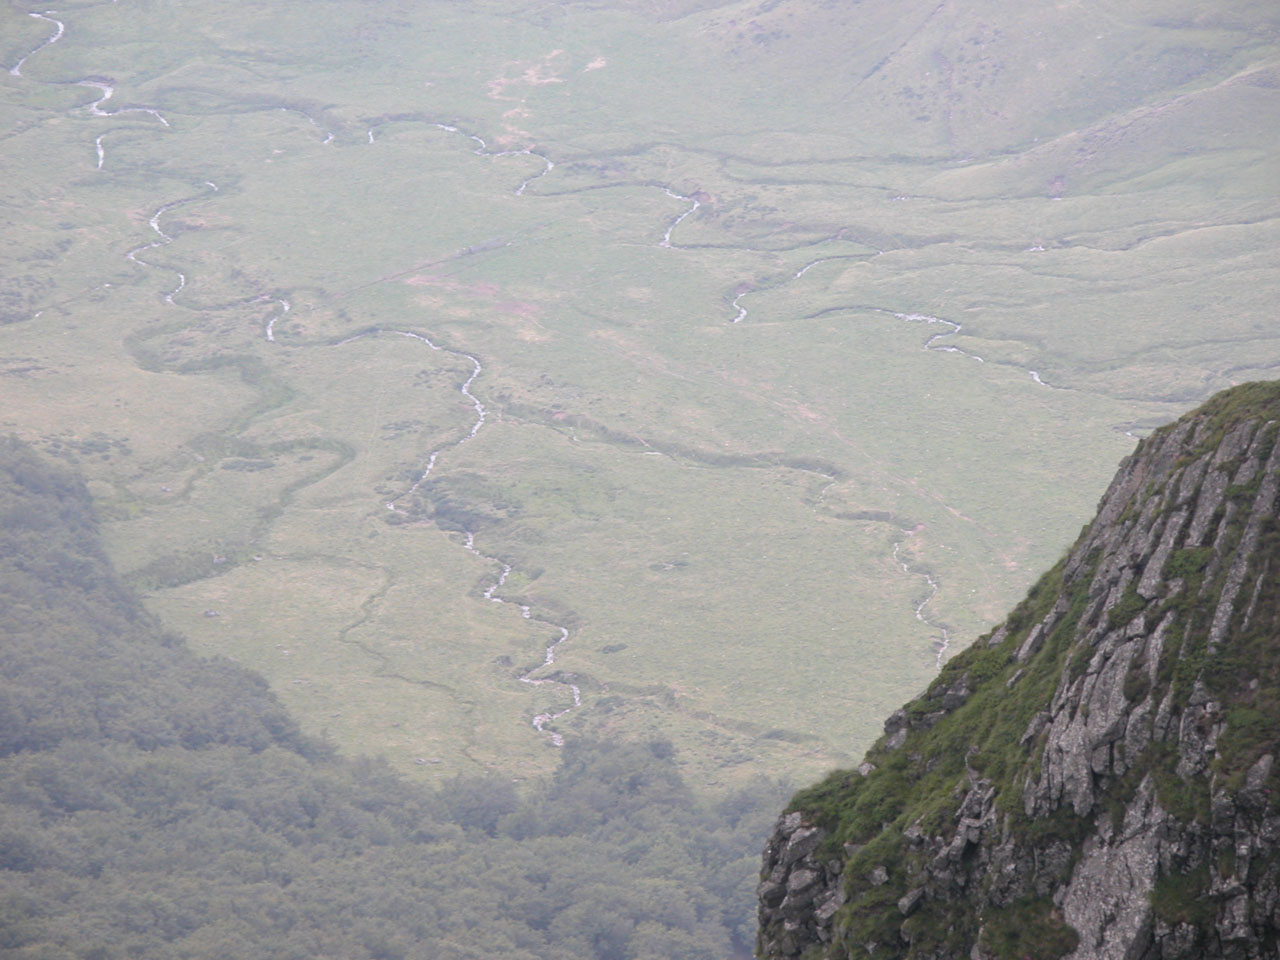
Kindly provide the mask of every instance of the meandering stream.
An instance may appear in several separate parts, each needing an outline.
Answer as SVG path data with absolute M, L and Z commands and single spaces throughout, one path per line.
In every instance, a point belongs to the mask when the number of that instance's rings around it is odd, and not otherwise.
M 929 595 L 916 606 L 914 612 L 916 619 L 930 629 L 938 632 L 933 641 L 936 666 L 940 668 L 951 643 L 951 637 L 946 627 L 925 615 L 925 610 L 938 594 L 941 585 L 926 571 L 912 569 L 909 563 L 902 559 L 900 551 L 903 540 L 897 540 L 894 544 L 892 554 L 894 560 L 908 576 L 918 576 L 924 579 L 930 590 Z
M 415 340 L 433 349 L 470 362 L 472 369 L 458 389 L 471 405 L 476 417 L 465 434 L 432 450 L 416 481 L 403 493 L 385 504 L 389 510 L 398 510 L 397 503 L 417 491 L 434 470 L 440 455 L 474 438 L 487 422 L 489 412 L 470 389 L 484 369 L 478 357 L 464 351 L 443 347 L 424 334 L 409 330 L 390 330 L 385 332 Z M 570 704 L 561 709 L 534 715 L 530 724 L 556 746 L 563 746 L 563 735 L 546 727 L 582 704 L 581 690 L 576 684 L 558 678 L 536 676 L 554 663 L 557 648 L 569 639 L 570 631 L 566 626 L 538 618 L 559 633 L 544 649 L 542 662 L 518 676 L 519 681 L 531 686 L 562 685 L 569 695 Z M 154 269 L 174 269 L 179 282 L 162 296 L 167 303 L 175 305 L 174 297 L 187 287 L 187 273 L 175 268 L 164 268 L 143 258 L 144 253 L 175 242 L 160 223 L 166 213 L 219 191 L 215 182 L 205 181 L 209 194 L 186 197 L 164 203 L 154 210 L 147 222 L 157 239 L 126 250 L 125 259 L 137 265 Z M 98 90 L 101 95 L 88 106 L 90 115 L 107 118 L 135 112 L 152 117 L 167 129 L 171 126 L 166 116 L 151 107 L 128 107 L 106 111 L 102 106 L 116 94 L 114 84 L 94 78 L 74 82 Z M 491 157 L 527 156 L 541 160 L 544 169 L 522 180 L 513 190 L 520 196 L 531 183 L 551 172 L 555 165 L 551 159 L 530 149 L 490 152 L 484 140 L 450 125 L 435 123 L 436 128 L 466 136 L 476 144 L 475 154 Z M 499 568 L 498 578 L 482 594 L 489 602 L 515 605 L 524 619 L 535 620 L 530 605 L 506 600 L 497 594 L 512 572 L 511 566 L 498 558 L 483 553 L 476 548 L 474 533 L 466 530 L 464 548 Z M 51 11 L 29 15 L 54 25 L 55 32 L 31 50 L 10 69 L 10 74 L 21 77 L 22 66 L 36 53 L 63 38 L 66 32 L 66 23 L 54 18 Z M 278 308 L 263 326 L 265 341 L 276 343 L 275 326 L 292 309 L 289 299 L 265 294 L 259 298 L 273 301 Z M 104 133 L 95 137 L 96 169 L 102 170 L 106 159 Z M 332 144 L 336 136 L 306 112 L 283 108 L 303 115 L 310 123 L 325 134 L 323 144 Z M 383 332 L 375 329 L 340 342 L 345 343 Z M 375 143 L 374 129 L 368 129 L 368 144 Z
M 483 371 L 483 365 L 477 356 L 460 350 L 444 347 L 421 333 L 396 330 L 391 332 L 423 343 L 433 350 L 466 360 L 472 367 L 471 372 L 459 386 L 458 391 L 471 405 L 476 418 L 465 434 L 432 450 L 420 475 L 406 491 L 386 504 L 387 509 L 398 510 L 397 503 L 416 492 L 432 473 L 441 454 L 456 449 L 476 437 L 488 421 L 488 412 L 482 401 L 470 390 Z M 563 625 L 541 619 L 559 632 L 559 636 L 545 647 L 543 662 L 520 675 L 519 681 L 531 686 L 564 686 L 571 695 L 571 705 L 555 711 L 541 713 L 532 718 L 531 724 L 538 732 L 547 735 L 555 747 L 564 746 L 563 734 L 545 729 L 548 724 L 582 705 L 580 686 L 568 681 L 552 677 L 536 677 L 537 673 L 554 664 L 556 649 L 570 637 L 570 631 Z M 476 548 L 474 531 L 466 530 L 464 548 L 476 556 L 499 567 L 498 579 L 483 592 L 484 598 L 494 603 L 515 606 L 525 620 L 534 620 L 530 605 L 505 599 L 497 594 L 512 572 L 512 566 L 499 558 L 483 553 Z
M 548 157 L 529 148 L 517 150 L 490 151 L 486 141 L 478 135 L 464 131 L 455 125 L 434 121 L 427 121 L 427 125 L 444 132 L 458 134 L 471 141 L 476 145 L 472 152 L 476 155 L 492 159 L 511 157 L 526 156 L 542 161 L 544 166 L 542 170 L 526 178 L 512 190 L 515 195 L 523 195 L 529 185 L 549 174 L 555 168 L 555 163 Z M 373 129 L 369 129 L 369 144 L 374 142 Z
M 701 207 L 701 202 L 697 198 L 683 195 L 674 192 L 669 187 L 664 189 L 666 194 L 673 199 L 692 204 L 686 210 L 671 220 L 667 227 L 662 240 L 659 245 L 664 248 L 672 248 L 673 246 L 671 238 L 674 230 L 686 219 Z
M 555 663 L 557 649 L 571 637 L 567 626 L 534 615 L 530 605 L 500 597 L 499 593 L 513 571 L 511 565 L 497 557 L 484 553 L 476 548 L 474 531 L 464 530 L 464 548 L 477 557 L 496 566 L 500 570 L 495 582 L 485 589 L 483 596 L 489 602 L 514 606 L 525 620 L 549 624 L 559 635 L 545 647 L 542 662 L 516 677 L 520 682 L 534 687 L 547 686 L 563 686 L 570 695 L 571 704 L 562 708 L 537 714 L 532 718 L 531 725 L 558 747 L 564 744 L 563 735 L 545 727 L 583 704 L 580 686 L 567 679 L 536 676 Z M 408 515 L 399 504 L 418 490 L 432 475 L 442 454 L 456 449 L 476 437 L 489 420 L 488 410 L 471 388 L 483 372 L 483 365 L 478 357 L 465 351 L 442 346 L 426 335 L 411 330 L 374 329 L 340 341 L 337 346 L 385 333 L 415 340 L 438 352 L 464 360 L 471 365 L 471 371 L 458 387 L 458 391 L 471 405 L 475 418 L 466 432 L 439 445 L 430 451 L 423 467 L 414 482 L 400 494 L 385 503 L 386 509 Z M 274 340 L 271 329 L 274 318 L 268 325 L 268 339 Z
M 557 648 L 570 637 L 567 627 L 552 623 L 560 635 L 545 648 L 543 662 L 533 669 L 525 672 L 518 677 L 520 682 L 533 686 L 539 686 L 553 684 L 567 687 L 572 695 L 572 704 L 559 710 L 538 714 L 532 720 L 532 725 L 538 732 L 547 734 L 554 746 L 564 746 L 564 736 L 555 731 L 545 729 L 546 725 L 567 714 L 582 704 L 580 687 L 570 681 L 552 677 L 535 678 L 534 674 L 554 664 Z M 506 582 L 513 568 L 503 561 L 497 560 L 502 568 L 497 580 L 485 590 L 483 597 L 495 603 L 516 605 L 524 619 L 533 620 L 531 607 L 526 604 L 506 600 L 496 595 Z M 467 531 L 464 545 L 467 550 L 479 557 L 492 562 L 497 559 L 479 552 L 474 545 L 474 535 Z
M 291 308 L 290 300 L 264 295 L 258 299 L 272 301 L 279 307 L 279 311 L 270 317 L 264 327 L 265 339 L 269 342 L 275 342 L 274 328 L 276 323 L 287 315 Z
M 103 95 L 89 105 L 89 110 L 92 115 L 100 117 L 114 117 L 130 113 L 139 113 L 151 116 L 167 128 L 171 126 L 168 120 L 156 109 L 147 107 L 126 107 L 111 111 L 103 111 L 100 106 L 115 95 L 115 87 L 111 84 L 98 80 L 87 79 L 78 81 L 76 85 L 98 89 Z M 101 150 L 101 144 L 99 139 L 99 150 Z
M 59 41 L 65 33 L 65 24 L 52 16 L 55 11 L 45 11 L 45 13 L 31 12 L 27 16 L 50 23 L 55 26 L 55 31 L 52 35 L 41 42 L 20 59 L 8 70 L 12 76 L 21 76 L 21 68 L 31 56 Z
M 162 247 L 174 242 L 174 238 L 166 233 L 160 225 L 160 219 L 165 213 L 185 205 L 204 199 L 218 191 L 217 185 L 211 181 L 205 181 L 205 185 L 210 189 L 210 194 L 188 197 L 166 203 L 159 207 L 148 220 L 148 224 L 158 236 L 157 240 L 135 247 L 126 252 L 125 258 L 138 265 L 158 269 L 172 269 L 178 276 L 178 285 L 163 295 L 163 299 L 170 304 L 174 304 L 174 297 L 185 288 L 187 281 L 186 273 L 176 268 L 164 268 L 142 259 L 139 255 L 145 251 Z
M 548 726 L 582 704 L 581 688 L 569 679 L 546 675 L 555 663 L 558 649 L 571 638 L 569 627 L 535 616 L 530 605 L 500 596 L 513 570 L 506 561 L 478 550 L 474 531 L 464 530 L 463 548 L 496 568 L 498 576 L 482 593 L 487 601 L 514 606 L 523 619 L 548 624 L 557 634 L 544 648 L 542 662 L 518 675 L 519 682 L 532 686 L 563 686 L 567 704 L 560 709 L 540 713 L 532 718 L 531 725 L 558 747 L 564 744 L 564 737 Z M 489 411 L 472 389 L 485 370 L 478 356 L 459 349 L 444 346 L 417 330 L 385 328 L 362 332 L 335 345 L 382 334 L 403 337 L 469 364 L 470 370 L 457 389 L 470 405 L 474 417 L 466 431 L 430 450 L 415 480 L 400 494 L 385 503 L 387 510 L 406 513 L 400 504 L 423 486 L 436 470 L 440 457 L 474 439 L 488 421 Z M 162 226 L 162 218 L 173 209 L 213 196 L 219 189 L 213 181 L 204 181 L 209 192 L 164 203 L 147 219 L 156 239 L 129 249 L 124 255 L 130 262 L 155 269 L 173 269 L 178 283 L 162 295 L 170 305 L 189 283 L 185 271 L 148 262 L 144 254 L 175 242 Z M 437 130 L 467 138 L 473 145 L 473 154 L 486 158 L 527 157 L 541 162 L 543 168 L 526 177 L 511 189 L 520 197 L 537 181 L 551 174 L 557 165 L 551 158 L 531 148 L 491 151 L 483 138 L 446 122 L 424 121 Z M 943 328 L 927 337 L 922 349 L 954 353 L 984 364 L 985 358 L 955 344 L 963 329 L 959 322 L 925 314 L 866 307 L 902 321 Z M 894 543 L 892 556 L 906 575 L 923 578 L 930 592 L 914 609 L 914 618 L 939 634 L 934 641 L 937 662 L 940 666 L 952 642 L 946 628 L 927 614 L 941 587 L 928 572 L 915 568 L 901 557 L 902 539 Z M 108 118 L 139 113 L 170 129 L 170 121 L 158 110 L 144 105 L 105 109 L 117 90 L 112 82 L 97 77 L 72 82 L 98 90 L 101 95 L 87 106 L 90 116 Z M 735 315 L 728 321 L 736 326 L 749 318 L 743 298 L 802 280 L 814 268 L 833 261 L 866 259 L 863 255 L 827 255 L 808 261 L 776 285 L 741 290 L 730 302 Z M 666 196 L 688 206 L 667 222 L 658 247 L 681 250 L 673 238 L 677 228 L 704 205 L 697 195 L 678 194 L 671 186 L 649 184 L 662 189 Z M 22 76 L 22 68 L 33 55 L 64 38 L 67 26 L 50 11 L 28 15 L 53 26 L 53 32 L 21 58 L 8 71 L 14 76 Z M 292 304 L 284 297 L 266 293 L 258 298 L 276 304 L 261 330 L 266 343 L 278 344 L 277 324 L 289 314 Z M 279 108 L 301 114 L 324 135 L 323 144 L 334 144 L 336 135 L 308 113 L 294 108 Z M 105 168 L 105 132 L 94 139 L 97 170 Z M 1051 388 L 1036 370 L 1027 371 L 1034 383 Z M 367 145 L 377 144 L 376 125 L 367 129 Z

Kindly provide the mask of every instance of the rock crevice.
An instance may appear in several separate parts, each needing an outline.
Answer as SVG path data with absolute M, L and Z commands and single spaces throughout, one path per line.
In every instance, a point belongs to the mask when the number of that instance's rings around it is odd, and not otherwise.
M 1090 527 L 1007 621 L 950 663 L 926 693 L 888 718 L 883 736 L 858 771 L 840 772 L 797 796 L 766 849 L 760 894 L 761 958 L 909 957 L 931 960 L 990 960 L 1028 956 L 1077 960 L 1250 960 L 1280 956 L 1280 640 L 1280 441 L 1280 386 L 1252 383 L 1226 393 L 1144 441 L 1120 467 Z

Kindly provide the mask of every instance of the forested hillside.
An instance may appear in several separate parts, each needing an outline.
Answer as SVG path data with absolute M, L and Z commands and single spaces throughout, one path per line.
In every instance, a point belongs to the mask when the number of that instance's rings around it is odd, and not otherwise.
M 694 802 L 667 743 L 569 744 L 552 782 L 518 789 L 507 775 L 460 776 L 435 789 L 404 783 L 380 761 L 341 761 L 325 744 L 303 737 L 260 678 L 226 660 L 200 660 L 142 609 L 104 560 L 88 495 L 77 477 L 10 439 L 0 443 L 0 952 L 14 958 L 322 957 L 361 958 L 725 958 L 746 955 L 759 840 L 781 799 L 780 785 L 762 782 L 711 805 Z

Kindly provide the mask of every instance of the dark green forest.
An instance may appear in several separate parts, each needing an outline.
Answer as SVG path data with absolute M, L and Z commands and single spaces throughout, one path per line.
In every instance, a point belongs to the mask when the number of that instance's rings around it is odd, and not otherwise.
M 789 790 L 766 780 L 731 795 L 700 799 L 684 784 L 670 743 L 568 743 L 552 781 L 518 789 L 507 777 L 481 772 L 430 787 L 404 781 L 377 759 L 349 760 L 301 732 L 260 678 L 229 661 L 200 659 L 145 611 L 114 573 L 100 544 L 91 501 L 79 477 L 11 439 L 0 442 L 0 956 L 19 958 L 402 958 L 542 960 L 670 960 L 750 956 L 759 845 Z

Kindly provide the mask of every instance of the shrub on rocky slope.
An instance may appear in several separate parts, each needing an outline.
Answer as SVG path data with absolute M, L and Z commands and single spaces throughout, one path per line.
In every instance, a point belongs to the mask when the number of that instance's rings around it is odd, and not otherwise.
M 1123 463 L 1092 522 L 1063 560 L 1044 576 L 1006 622 L 948 663 L 926 693 L 889 717 L 883 736 L 856 771 L 838 772 L 795 797 L 766 848 L 760 895 L 759 953 L 762 957 L 1043 958 L 1154 960 L 1275 957 L 1280 949 L 1280 765 L 1275 764 L 1280 723 L 1280 384 L 1247 384 L 1228 391 L 1150 437 Z

